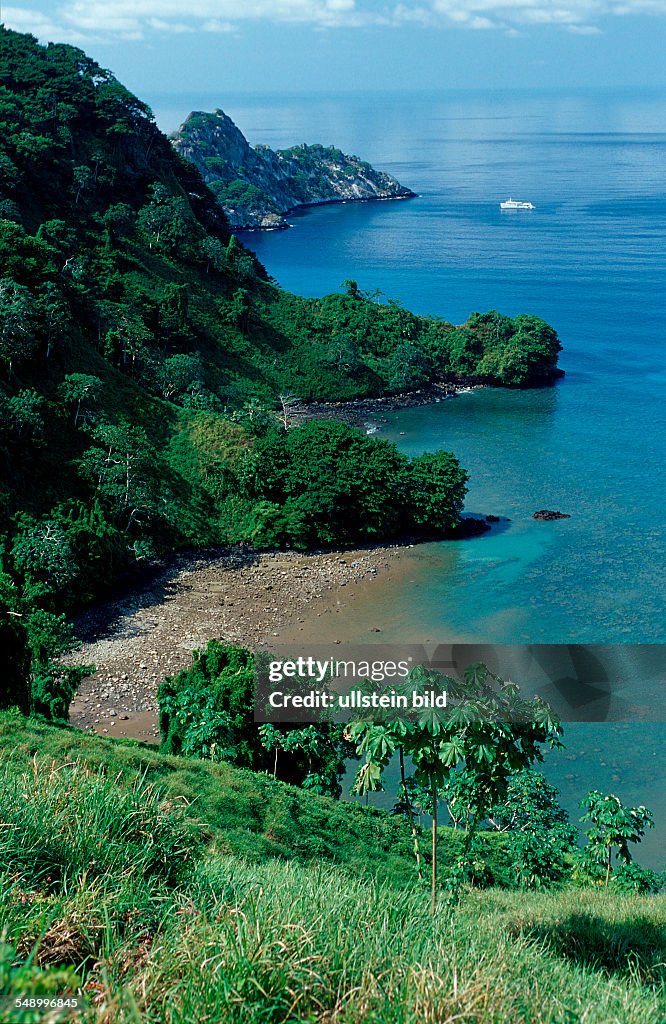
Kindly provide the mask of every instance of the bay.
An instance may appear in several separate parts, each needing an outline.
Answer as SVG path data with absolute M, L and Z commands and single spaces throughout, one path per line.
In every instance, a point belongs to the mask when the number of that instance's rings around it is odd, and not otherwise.
M 333 143 L 389 171 L 419 194 L 413 201 L 326 206 L 291 215 L 292 229 L 276 234 L 250 234 L 244 238 L 280 285 L 311 297 L 334 291 L 349 277 L 372 295 L 395 298 L 413 310 L 461 323 L 472 310 L 540 314 L 557 329 L 565 348 L 560 359 L 567 376 L 553 388 L 522 392 L 481 390 L 436 405 L 402 410 L 375 425 L 409 454 L 442 447 L 453 450 L 471 474 L 467 510 L 509 517 L 510 527 L 475 540 L 421 547 L 409 577 L 355 605 L 346 624 L 347 640 L 370 639 L 369 629 L 380 625 L 384 640 L 467 640 L 491 643 L 662 643 L 664 639 L 666 541 L 664 535 L 666 428 L 664 342 L 666 335 L 666 92 L 594 92 L 369 94 L 365 95 L 201 98 L 201 109 L 222 105 L 251 140 L 277 147 L 303 142 Z M 558 781 L 569 810 L 593 786 L 653 807 L 663 826 L 644 844 L 646 862 L 661 866 L 666 804 L 666 730 L 662 722 L 567 726 L 567 753 L 549 759 L 549 773 Z M 535 211 L 504 213 L 497 205 L 509 196 L 534 202 Z M 531 515 L 542 507 L 571 513 L 570 520 L 536 523 Z
M 560 361 L 567 375 L 556 387 L 526 392 L 478 390 L 443 404 L 395 412 L 379 430 L 410 454 L 442 447 L 453 450 L 471 474 L 467 510 L 510 517 L 511 528 L 466 544 L 430 546 L 416 580 L 385 596 L 371 614 L 389 619 L 395 639 L 460 636 L 492 642 L 661 642 L 664 638 L 666 541 L 663 526 L 666 405 L 663 401 L 666 257 L 666 93 L 593 93 L 372 95 L 270 102 L 264 98 L 231 110 L 251 139 L 279 146 L 294 140 L 333 141 L 387 169 L 420 194 L 412 201 L 322 207 L 295 215 L 291 231 L 245 237 L 281 285 L 312 296 L 334 290 L 348 277 L 372 294 L 375 289 L 413 309 L 461 323 L 473 309 L 536 313 L 555 325 L 565 347 Z M 536 211 L 505 213 L 497 204 L 509 194 L 535 202 Z M 541 507 L 570 512 L 572 519 L 545 525 L 530 518 Z

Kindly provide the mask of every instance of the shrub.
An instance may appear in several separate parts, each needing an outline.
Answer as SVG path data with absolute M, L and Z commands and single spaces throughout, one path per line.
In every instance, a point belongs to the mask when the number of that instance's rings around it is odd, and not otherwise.
M 353 754 L 353 749 L 344 737 L 345 727 L 336 724 L 308 725 L 300 728 L 288 726 L 258 726 L 254 720 L 255 682 L 253 653 L 246 649 L 212 640 L 204 651 L 194 652 L 192 667 L 164 680 L 158 691 L 162 748 L 165 752 L 225 762 L 256 771 L 270 770 L 275 777 L 318 793 L 338 797 L 342 793 L 340 784 L 345 768 L 345 758 Z
M 158 690 L 162 744 L 161 748 L 164 752 L 226 761 L 230 763 L 259 770 L 264 766 L 265 753 L 253 717 L 254 679 L 254 656 L 250 650 L 212 640 L 204 651 L 194 651 L 192 667 L 164 680 Z

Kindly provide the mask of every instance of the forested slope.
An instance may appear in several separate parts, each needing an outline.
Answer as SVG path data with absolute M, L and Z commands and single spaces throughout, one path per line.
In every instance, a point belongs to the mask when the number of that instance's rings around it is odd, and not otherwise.
M 66 45 L 41 45 L 32 37 L 1 29 L 0 34 L 0 482 L 1 630 L 9 646 L 27 625 L 33 662 L 44 665 L 43 692 L 52 693 L 55 669 L 49 659 L 66 645 L 64 620 L 56 630 L 53 618 L 96 595 L 125 569 L 175 547 L 244 541 L 261 546 L 349 543 L 414 531 L 443 531 L 455 525 L 462 509 L 466 476 L 452 455 L 428 456 L 412 464 L 386 442 L 370 440 L 339 424 L 310 424 L 288 433 L 275 412 L 296 397 L 338 399 L 402 392 L 430 381 L 473 380 L 516 386 L 547 383 L 555 376 L 559 343 L 555 331 L 537 317 L 474 313 L 463 327 L 411 314 L 396 303 L 377 304 L 347 281 L 344 293 L 308 301 L 277 288 L 254 257 L 230 233 L 225 215 L 195 167 L 181 158 L 158 130 L 147 107 L 80 50 Z M 12 659 L 20 677 L 25 653 L 20 641 Z

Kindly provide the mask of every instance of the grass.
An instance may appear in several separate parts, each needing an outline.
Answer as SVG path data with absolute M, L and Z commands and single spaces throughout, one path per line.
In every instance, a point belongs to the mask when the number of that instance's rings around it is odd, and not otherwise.
M 189 819 L 206 826 L 217 851 L 259 861 L 269 857 L 308 860 L 314 857 L 341 865 L 354 872 L 371 877 L 383 871 L 399 882 L 409 882 L 415 874 L 411 836 L 405 822 L 379 811 L 312 795 L 259 774 L 227 765 L 159 754 L 154 747 L 129 740 L 112 740 L 86 734 L 74 729 L 58 728 L 8 712 L 0 713 L 0 759 L 11 755 L 26 764 L 36 756 L 44 764 L 52 762 L 59 764 L 76 761 L 92 771 L 101 770 L 111 777 L 122 779 L 125 786 L 141 781 L 160 790 L 167 801 L 176 801 L 187 808 Z
M 222 765 L 192 765 L 134 745 L 56 729 L 7 714 L 0 717 L 0 864 L 0 1020 L 28 1024 L 46 1018 L 35 1010 L 14 1011 L 11 1003 L 20 994 L 81 992 L 84 1006 L 77 1019 L 94 1024 L 297 1024 L 663 1024 L 666 1019 L 666 898 L 610 895 L 599 889 L 567 889 L 538 893 L 471 889 L 454 912 L 443 906 L 434 918 L 429 915 L 427 893 L 407 879 L 408 856 L 386 849 L 390 817 L 336 804 Z M 251 797 L 270 804 L 270 810 L 245 807 Z

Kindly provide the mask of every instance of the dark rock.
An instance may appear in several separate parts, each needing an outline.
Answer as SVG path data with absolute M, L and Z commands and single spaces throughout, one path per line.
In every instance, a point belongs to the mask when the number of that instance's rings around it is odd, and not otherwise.
M 485 521 L 489 523 L 496 523 L 500 522 L 500 517 L 496 515 L 491 514 L 485 516 Z
M 534 513 L 533 518 L 535 520 L 544 521 L 548 521 L 566 519 L 571 518 L 570 514 L 549 510 L 541 510 Z

